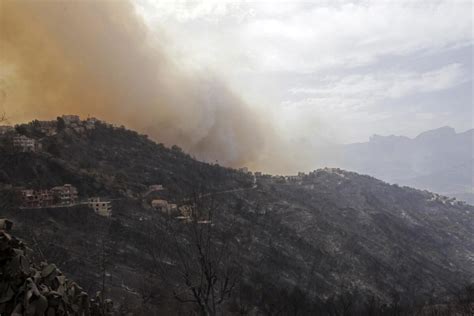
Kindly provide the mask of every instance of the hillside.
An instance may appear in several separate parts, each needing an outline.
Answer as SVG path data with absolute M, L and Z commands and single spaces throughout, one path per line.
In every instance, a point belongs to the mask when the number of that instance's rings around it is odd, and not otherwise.
M 239 308 L 271 315 L 283 310 L 283 315 L 296 314 L 289 311 L 294 302 L 301 310 L 299 314 L 314 314 L 315 310 L 335 307 L 342 298 L 352 297 L 353 301 L 364 302 L 354 297 L 374 297 L 391 308 L 416 305 L 431 299 L 443 300 L 474 278 L 474 244 L 473 215 L 474 207 L 431 193 L 385 183 L 374 178 L 338 169 L 321 169 L 293 179 L 252 174 L 197 161 L 176 147 L 170 149 L 134 132 L 99 122 L 90 129 L 71 128 L 58 120 L 57 131 L 48 136 L 34 123 L 16 128 L 19 133 L 40 141 L 42 150 L 34 152 L 17 152 L 5 139 L 0 148 L 1 215 L 13 219 L 18 227 L 18 233 L 61 269 L 83 285 L 90 294 L 106 282 L 108 296 L 135 314 L 178 314 L 191 307 L 176 300 L 176 292 L 180 287 L 180 254 L 187 242 L 185 229 L 194 227 L 176 220 L 150 206 L 151 199 L 164 199 L 181 206 L 193 203 L 213 211 L 212 224 L 203 224 L 217 236 L 216 245 L 225 245 L 226 258 L 238 267 L 240 282 L 233 295 L 222 308 L 228 313 Z M 113 209 L 112 218 L 100 216 L 84 204 L 68 207 L 33 209 L 20 208 L 18 188 L 44 188 L 62 185 L 68 183 L 78 188 L 80 200 L 99 195 L 111 199 Z M 162 184 L 166 190 L 149 193 L 149 185 Z

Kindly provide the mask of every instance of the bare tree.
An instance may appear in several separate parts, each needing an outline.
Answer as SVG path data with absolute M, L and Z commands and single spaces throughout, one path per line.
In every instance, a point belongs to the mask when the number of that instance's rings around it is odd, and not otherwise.
M 237 285 L 240 275 L 240 267 L 232 255 L 237 247 L 233 233 L 233 223 L 229 221 L 218 223 L 216 213 L 217 206 L 213 198 L 201 198 L 197 194 L 191 204 L 187 206 L 192 210 L 190 216 L 184 220 L 178 220 L 170 217 L 166 221 L 165 228 L 171 241 L 166 250 L 162 249 L 158 252 L 153 250 L 152 257 L 158 272 L 164 281 L 173 287 L 172 297 L 179 303 L 188 303 L 194 305 L 200 315 L 206 315 L 213 316 L 219 313 L 224 303 L 228 301 Z M 167 251 L 172 258 L 173 264 L 163 262 L 163 256 Z M 174 270 L 177 275 L 178 284 L 169 278 L 170 270 Z
M 107 295 L 108 285 L 107 283 L 110 271 L 113 267 L 112 252 L 117 246 L 110 236 L 110 224 L 107 220 L 103 220 L 98 226 L 97 235 L 96 253 L 94 255 L 97 268 L 97 275 L 99 278 L 99 284 L 96 285 L 99 290 L 94 300 L 93 308 L 97 316 L 98 315 L 107 315 L 110 313 L 108 303 Z
M 454 295 L 455 299 L 455 303 L 460 310 L 463 316 L 464 315 L 470 315 L 470 314 L 474 308 L 474 283 L 465 283 L 461 288 L 456 291 L 455 291 Z

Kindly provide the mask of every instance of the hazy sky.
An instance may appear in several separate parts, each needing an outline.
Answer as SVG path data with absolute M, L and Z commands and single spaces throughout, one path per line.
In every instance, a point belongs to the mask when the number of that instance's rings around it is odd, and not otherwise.
M 473 127 L 472 53 L 473 49 L 472 1 L 336 1 L 246 1 L 210 0 L 206 1 L 152 0 L 33 1 L 0 1 L 0 112 L 5 111 L 12 124 L 33 119 L 50 119 L 65 113 L 94 116 L 148 134 L 152 139 L 170 145 L 177 144 L 197 158 L 235 167 L 243 166 L 274 173 L 289 173 L 313 169 L 328 156 L 332 159 L 341 154 L 333 144 L 367 141 L 372 134 L 414 136 L 426 130 L 448 125 L 462 131 Z
M 268 1 L 173 1 L 135 0 L 136 8 L 151 30 L 150 34 L 159 33 L 161 42 L 165 36 L 168 52 L 176 63 L 186 69 L 208 70 L 219 74 L 237 94 L 241 95 L 251 106 L 262 108 L 276 124 L 277 128 L 290 140 L 313 142 L 328 139 L 339 142 L 365 141 L 373 134 L 396 134 L 412 136 L 431 128 L 449 125 L 460 131 L 473 127 L 473 91 L 472 80 L 473 30 L 472 17 L 474 12 L 472 1 L 433 1 Z

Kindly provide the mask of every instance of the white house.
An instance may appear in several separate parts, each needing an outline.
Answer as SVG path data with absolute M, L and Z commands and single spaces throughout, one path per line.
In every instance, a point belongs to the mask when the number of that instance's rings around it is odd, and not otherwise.
M 16 136 L 12 138 L 13 147 L 17 150 L 23 152 L 34 152 L 40 149 L 41 145 L 34 139 L 27 137 L 23 135 L 19 135 L 21 136 Z
M 112 213 L 112 206 L 110 201 L 104 201 L 99 197 L 88 198 L 88 206 L 94 210 L 98 215 L 106 217 L 111 217 Z
M 80 117 L 77 115 L 62 115 L 62 117 L 61 117 L 66 125 L 68 125 L 74 123 L 79 123 L 80 121 Z
M 14 127 L 13 126 L 9 126 L 5 125 L 4 126 L 0 126 L 0 135 L 3 135 L 7 133 L 12 132 L 14 131 Z
M 152 200 L 151 204 L 153 208 L 161 210 L 163 213 L 167 213 L 168 215 L 174 212 L 177 212 L 177 205 L 172 203 L 168 203 L 168 201 L 159 199 L 154 199 L 156 200 Z
M 70 184 L 64 184 L 63 186 L 59 186 L 53 187 L 50 191 L 53 196 L 54 196 L 57 203 L 64 205 L 71 205 L 76 203 L 78 199 L 78 189 Z

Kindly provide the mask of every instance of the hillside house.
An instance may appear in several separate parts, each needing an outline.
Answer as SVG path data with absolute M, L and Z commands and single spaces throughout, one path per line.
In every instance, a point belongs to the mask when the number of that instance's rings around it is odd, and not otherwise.
M 179 211 L 182 217 L 185 218 L 190 218 L 192 215 L 192 207 L 188 205 L 183 205 L 179 207 Z
M 241 167 L 243 168 L 240 168 L 237 170 L 243 173 L 246 173 L 246 175 L 249 171 L 247 167 Z
M 71 205 L 77 203 L 78 197 L 78 192 L 77 188 L 76 188 L 70 184 L 64 184 L 66 185 L 54 187 L 50 190 L 52 195 L 53 195 L 56 202 L 61 205 Z
M 57 134 L 57 122 L 55 121 L 39 121 L 37 122 L 40 132 L 41 132 L 47 136 L 52 136 Z
M 101 216 L 107 217 L 111 217 L 112 213 L 112 206 L 110 201 L 104 201 L 99 197 L 88 198 L 88 206 L 93 209 L 95 213 Z
M 170 203 L 168 207 L 169 211 L 169 213 L 172 213 L 177 212 L 178 208 L 177 209 L 177 204 Z
M 199 220 L 198 219 L 197 224 L 211 224 L 213 223 L 209 220 Z
M 154 185 L 150 185 L 147 190 L 144 194 L 144 196 L 146 196 L 154 192 L 163 191 L 165 188 L 160 184 L 156 184 Z
M 177 212 L 177 205 L 172 203 L 168 203 L 168 201 L 159 199 L 152 200 L 152 204 L 151 202 L 153 208 L 160 210 L 160 211 L 169 215 L 175 212 Z
M 156 209 L 160 209 L 167 208 L 168 206 L 168 202 L 166 200 L 156 199 L 151 201 L 151 206 Z
M 80 117 L 77 115 L 62 115 L 61 117 L 66 125 L 77 124 L 80 122 Z
M 294 176 L 287 176 L 286 179 L 289 183 L 300 184 L 302 184 L 303 178 L 304 177 L 300 175 L 296 175 Z
M 51 194 L 50 190 L 46 190 L 42 189 L 38 190 L 30 189 L 25 189 L 20 191 L 21 197 L 21 206 L 27 208 L 35 208 L 46 207 L 54 205 L 55 200 L 53 194 Z
M 4 135 L 8 133 L 14 132 L 15 130 L 13 126 L 9 126 L 5 125 L 4 126 L 0 126 L 0 135 Z
M 159 184 L 154 184 L 156 185 L 150 185 L 148 189 L 150 190 L 148 191 L 160 191 L 164 190 L 164 189 L 163 185 Z
M 41 149 L 41 144 L 39 143 L 34 139 L 27 137 L 23 135 L 18 135 L 20 136 L 14 136 L 12 139 L 13 148 L 18 151 L 23 152 L 33 152 L 37 151 Z
M 92 123 L 87 121 L 84 123 L 84 127 L 86 130 L 90 130 L 95 129 L 95 123 Z
M 86 130 L 86 128 L 82 126 L 78 125 L 74 123 L 71 126 L 71 127 L 76 133 L 81 134 L 85 132 Z
M 269 174 L 265 174 L 261 172 L 257 172 L 256 171 L 255 176 L 258 180 L 272 181 L 278 179 L 276 178 L 280 178 L 280 176 L 273 176 Z
M 88 117 L 84 123 L 84 125 L 85 129 L 90 130 L 95 129 L 97 121 L 98 122 L 100 121 L 96 118 L 90 117 L 89 118 Z

